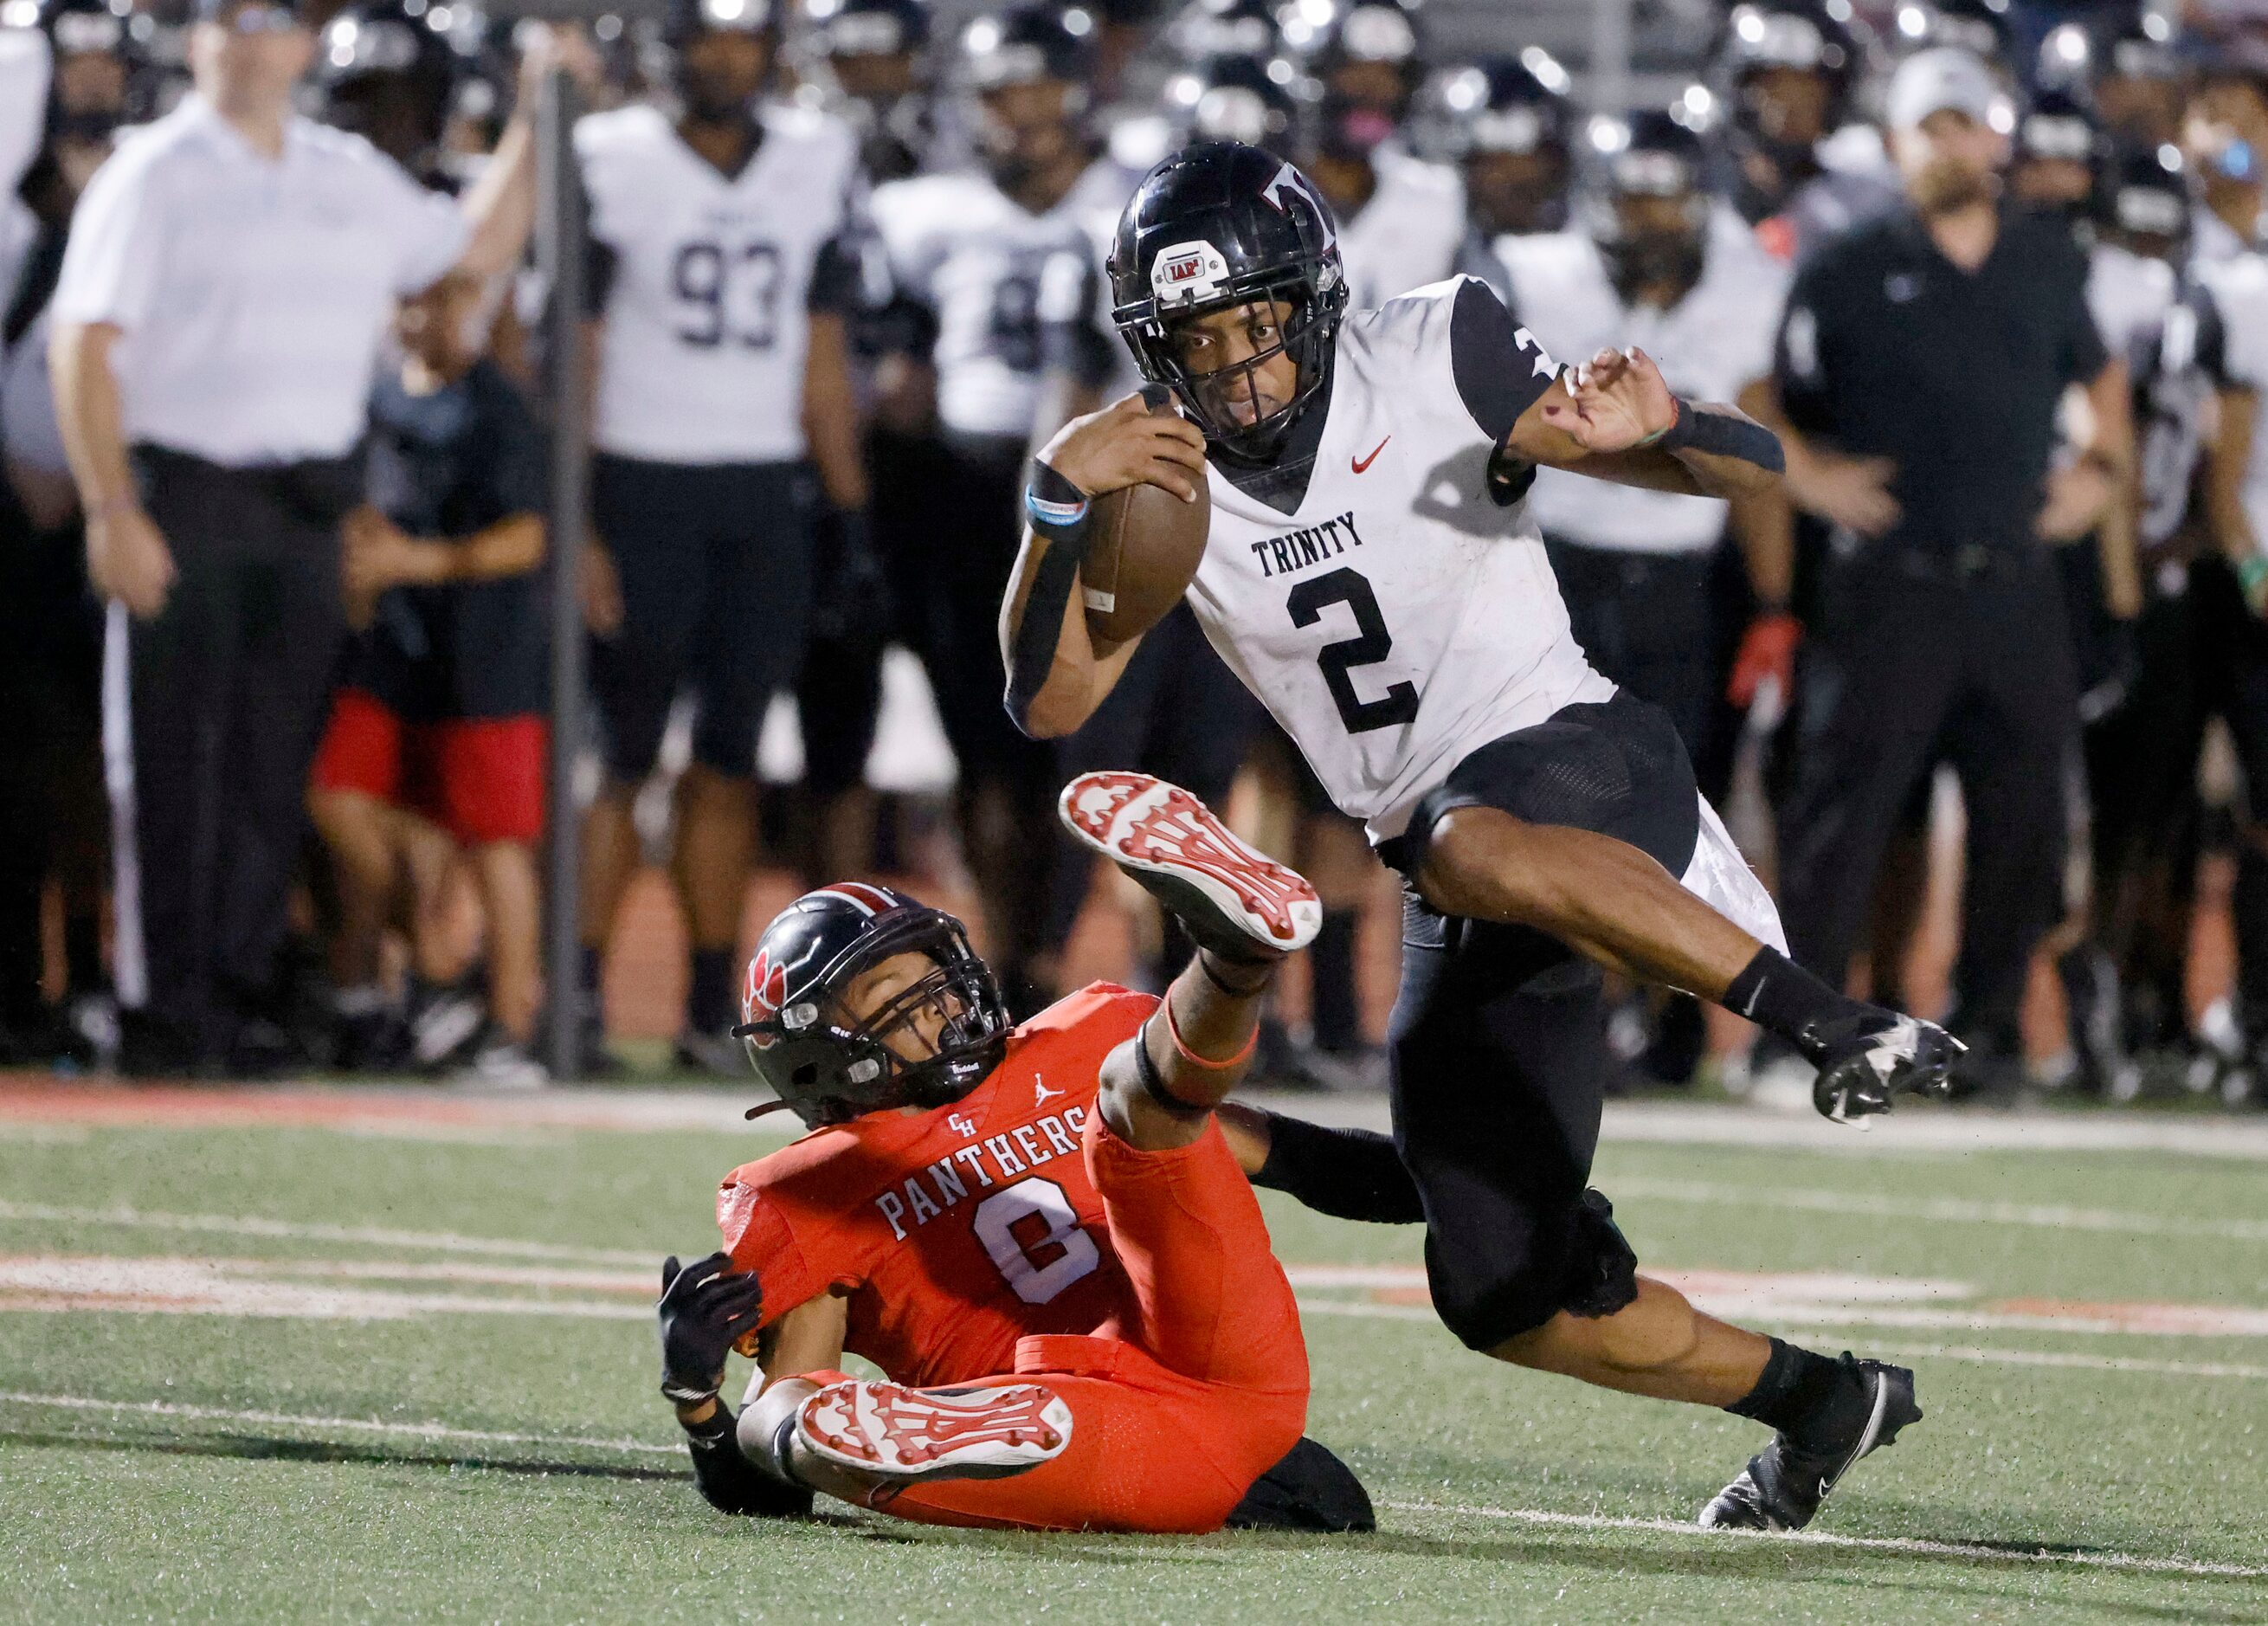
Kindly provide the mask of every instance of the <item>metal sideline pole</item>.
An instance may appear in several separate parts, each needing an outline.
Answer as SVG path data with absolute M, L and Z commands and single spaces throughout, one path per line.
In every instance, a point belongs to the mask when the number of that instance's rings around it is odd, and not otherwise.
M 551 413 L 549 533 L 550 558 L 551 706 L 548 783 L 547 994 L 543 1059 L 554 1081 L 576 1079 L 582 1073 L 579 969 L 579 813 L 576 795 L 576 758 L 583 736 L 585 648 L 580 582 L 585 546 L 588 463 L 586 367 L 582 337 L 585 305 L 583 200 L 571 141 L 581 99 L 576 83 L 563 69 L 554 69 L 543 85 L 538 115 L 537 263 L 549 294 L 544 326 Z
M 1628 110 L 1631 91 L 1631 69 L 1634 0 L 1591 0 L 1591 22 L 1588 101 L 1593 113 L 1619 115 Z

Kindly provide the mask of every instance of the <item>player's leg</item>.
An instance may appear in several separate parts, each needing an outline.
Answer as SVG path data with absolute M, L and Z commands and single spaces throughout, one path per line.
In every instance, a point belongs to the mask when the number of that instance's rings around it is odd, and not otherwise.
M 336 693 L 312 774 L 308 802 L 311 817 L 332 859 L 339 918 L 331 939 L 329 972 L 342 998 L 341 1017 L 350 1023 L 362 1012 L 363 1001 L 379 999 L 382 934 L 395 888 L 398 856 L 389 831 L 387 804 L 400 791 L 401 730 L 398 718 L 374 696 L 348 688 Z
M 599 1010 L 599 969 L 620 904 L 641 859 L 633 812 L 637 795 L 656 765 L 671 706 L 682 680 L 690 636 L 705 591 L 696 505 L 705 471 L 605 455 L 594 459 L 592 489 L 594 523 L 612 558 L 622 593 L 622 622 L 614 633 L 590 643 L 590 683 L 600 724 L 604 777 L 584 819 L 580 894 L 583 989 L 593 1018 Z
M 1814 1099 L 1830 1117 L 1885 1110 L 1896 1093 L 1940 1086 L 1955 1048 L 1940 1029 L 1852 1001 L 1768 946 L 1678 878 L 1700 879 L 1719 839 L 1712 819 L 1705 819 L 1686 753 L 1663 713 L 1624 693 L 1604 704 L 1570 706 L 1543 724 L 1506 735 L 1468 755 L 1413 811 L 1408 833 L 1395 844 L 1397 861 L 1431 906 L 1462 920 L 1526 927 L 1546 934 L 1611 970 L 1720 1001 L 1797 1046 L 1820 1070 Z M 1735 856 L 1727 854 L 1725 881 L 1761 895 Z M 1777 925 L 1761 902 L 1753 923 L 1762 931 Z

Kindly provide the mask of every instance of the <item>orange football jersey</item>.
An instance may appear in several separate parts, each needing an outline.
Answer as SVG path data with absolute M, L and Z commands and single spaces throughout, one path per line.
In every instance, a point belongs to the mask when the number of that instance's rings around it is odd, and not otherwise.
M 849 1290 L 847 1348 L 907 1385 L 946 1384 L 1013 1370 L 1017 1340 L 1034 1334 L 1095 1333 L 1129 1307 L 1129 1292 L 1080 1145 L 1105 1056 L 1138 1031 L 1158 1001 L 1108 984 L 1095 984 L 1061 1001 L 1012 1033 L 1004 1061 L 960 1103 L 911 1116 L 885 1111 L 816 1132 L 733 1172 L 719 1189 L 718 1222 L 735 1266 L 760 1275 L 766 1324 L 834 1287 Z

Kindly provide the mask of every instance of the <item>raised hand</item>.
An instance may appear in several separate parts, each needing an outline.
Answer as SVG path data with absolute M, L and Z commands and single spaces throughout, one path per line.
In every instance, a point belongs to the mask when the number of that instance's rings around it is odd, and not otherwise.
M 761 1285 L 755 1274 L 734 1271 L 729 1254 L 718 1252 L 681 1269 L 676 1256 L 670 1256 L 662 1266 L 663 1291 L 658 1305 L 662 1357 L 661 1393 L 681 1407 L 696 1407 L 715 1399 L 722 1384 L 727 1356 L 738 1340 L 758 1327 L 762 1312 Z
M 1591 453 L 1609 453 L 1631 449 L 1664 432 L 1675 423 L 1678 407 L 1655 361 L 1640 348 L 1607 349 L 1562 374 L 1565 402 L 1546 398 L 1542 410 L 1545 422 Z

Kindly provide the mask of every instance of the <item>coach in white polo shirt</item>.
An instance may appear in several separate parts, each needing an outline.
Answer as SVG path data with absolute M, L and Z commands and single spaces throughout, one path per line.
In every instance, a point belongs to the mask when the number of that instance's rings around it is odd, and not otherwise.
M 460 203 L 424 190 L 366 142 L 293 115 L 292 89 L 310 62 L 314 38 L 291 7 L 256 0 L 202 0 L 189 45 L 195 91 L 174 112 L 123 140 L 79 203 L 55 299 L 50 360 L 60 422 L 85 512 L 90 574 L 110 601 L 105 670 L 105 745 L 116 828 L 117 983 L 130 1018 L 124 1064 L 136 1071 L 258 1067 L 267 1032 L 255 1020 L 269 991 L 303 822 L 305 787 L 342 630 L 339 521 L 363 495 L 357 453 L 374 367 L 396 299 L 421 291 L 453 268 L 498 275 L 517 259 L 532 212 L 532 137 L 516 118 L 481 183 Z

